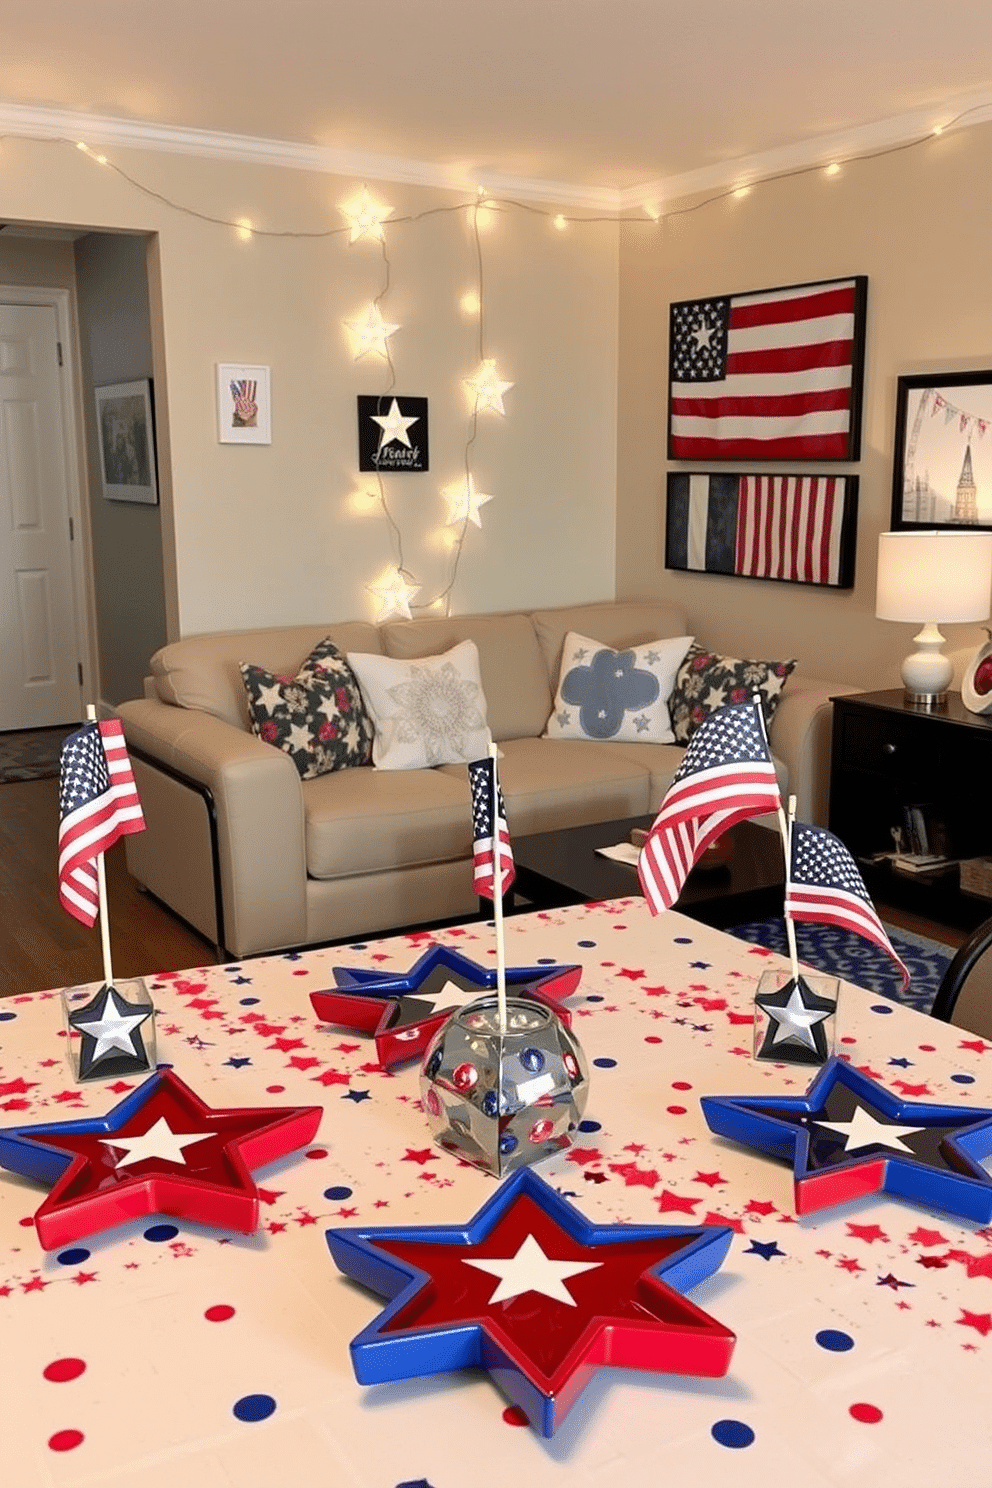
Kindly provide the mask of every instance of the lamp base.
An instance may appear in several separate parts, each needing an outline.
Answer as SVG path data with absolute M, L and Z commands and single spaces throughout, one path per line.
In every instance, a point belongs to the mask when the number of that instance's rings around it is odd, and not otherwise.
M 904 688 L 904 702 L 906 707 L 921 711 L 939 711 L 947 707 L 950 694 L 947 690 L 936 693 L 918 692 L 909 688 Z
M 946 706 L 949 686 L 953 676 L 953 663 L 941 651 L 945 639 L 934 622 L 927 622 L 913 639 L 916 649 L 902 662 L 901 675 L 905 690 L 905 700 L 908 706 L 928 711 Z

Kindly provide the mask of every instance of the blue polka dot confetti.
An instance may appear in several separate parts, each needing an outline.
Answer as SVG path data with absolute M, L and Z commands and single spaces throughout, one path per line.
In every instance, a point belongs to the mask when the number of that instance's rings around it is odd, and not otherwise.
M 155 1243 L 163 1243 L 175 1239 L 179 1233 L 178 1227 L 170 1224 L 157 1224 L 144 1231 L 143 1235 L 146 1240 Z
M 888 1015 L 890 1014 L 895 1010 L 891 1004 L 877 1004 L 871 1006 L 871 1011 L 881 1015 Z
M 271 1396 L 266 1394 L 258 1393 L 244 1396 L 237 1400 L 232 1408 L 232 1412 L 237 1419 L 243 1422 L 257 1422 L 266 1419 L 276 1411 L 276 1400 Z
M 588 994 L 585 1000 L 590 1003 L 601 1003 L 606 1000 L 603 995 L 599 994 Z
M 970 1084 L 974 1083 L 974 1077 L 968 1074 L 955 1074 L 950 1077 L 952 1081 L 961 1084 Z
M 244 997 L 239 1000 L 239 1005 L 246 1006 L 252 1006 L 257 1004 L 261 1000 L 257 997 L 252 997 Z
M 617 1065 L 617 1060 L 611 1057 L 600 1057 L 594 1059 L 592 1062 L 596 1068 L 615 1068 Z
M 597 943 L 592 940 L 581 940 L 577 943 L 580 948 L 594 948 Z
M 818 1332 L 815 1336 L 816 1343 L 822 1348 L 831 1352 L 846 1352 L 854 1347 L 854 1339 L 845 1332 L 833 1329 L 825 1329 Z
M 601 1123 L 592 1119 L 581 1120 L 578 1129 L 584 1133 L 590 1133 L 600 1131 L 602 1127 Z
M 0 1021 L 9 1021 L 16 1018 L 17 1014 L 10 1011 L 0 1012 Z
M 343 1200 L 352 1196 L 353 1190 L 351 1187 L 340 1185 L 327 1188 L 324 1192 L 324 1198 L 331 1200 Z
M 673 937 L 673 943 L 679 945 L 688 945 L 693 943 L 691 937 Z
M 90 1250 L 82 1247 L 76 1247 L 62 1251 L 58 1254 L 56 1258 L 61 1265 L 68 1266 L 80 1264 L 89 1258 L 91 1253 Z
M 725 1419 L 715 1422 L 711 1429 L 711 1434 L 718 1444 L 728 1448 L 740 1449 L 751 1446 L 755 1439 L 755 1431 L 744 1422 L 731 1419 Z
M 555 964 L 557 958 L 549 957 L 539 957 L 537 960 L 537 964 L 541 965 L 548 964 Z

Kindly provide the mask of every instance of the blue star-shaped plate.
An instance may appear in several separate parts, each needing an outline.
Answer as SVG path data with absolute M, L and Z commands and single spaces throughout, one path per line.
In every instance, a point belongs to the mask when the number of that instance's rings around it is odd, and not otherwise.
M 804 1214 L 875 1193 L 891 1194 L 942 1212 L 982 1224 L 992 1221 L 992 1178 L 982 1165 L 992 1154 L 992 1110 L 902 1100 L 843 1061 L 833 1058 L 823 1067 L 803 1097 L 701 1097 L 704 1118 L 714 1133 L 793 1163 L 796 1211 Z
M 717 1271 L 727 1253 L 734 1233 L 727 1227 L 676 1227 L 622 1224 L 595 1226 L 526 1166 L 507 1179 L 464 1228 L 433 1226 L 332 1229 L 325 1233 L 332 1257 L 341 1271 L 391 1302 L 350 1345 L 355 1376 L 364 1384 L 418 1378 L 468 1367 L 482 1367 L 543 1435 L 551 1437 L 598 1368 L 606 1364 L 661 1372 L 716 1377 L 728 1372 L 735 1335 L 681 1295 Z

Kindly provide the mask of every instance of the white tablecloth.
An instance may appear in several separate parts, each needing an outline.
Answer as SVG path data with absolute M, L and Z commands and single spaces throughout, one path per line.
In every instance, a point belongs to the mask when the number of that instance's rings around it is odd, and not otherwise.
M 4 1485 L 95 1484 L 203 1488 L 296 1484 L 312 1488 L 466 1488 L 475 1483 L 534 1488 L 698 1482 L 811 1488 L 864 1481 L 922 1488 L 958 1481 L 992 1483 L 992 1232 L 879 1197 L 796 1220 L 790 1168 L 711 1136 L 699 1111 L 700 1094 L 802 1094 L 813 1072 L 751 1059 L 751 1001 L 760 971 L 781 960 L 673 913 L 653 920 L 639 898 L 509 919 L 508 963 L 583 962 L 573 1021 L 592 1068 L 591 1095 L 577 1144 L 538 1170 L 588 1216 L 603 1222 L 730 1223 L 737 1231 L 727 1262 L 691 1298 L 739 1336 L 729 1375 L 716 1381 L 603 1369 L 551 1441 L 520 1425 L 489 1378 L 469 1373 L 365 1388 L 354 1383 L 347 1344 L 382 1305 L 335 1271 L 323 1233 L 339 1224 L 465 1224 L 493 1191 L 493 1180 L 435 1148 L 418 1108 L 417 1065 L 380 1070 L 371 1040 L 316 1023 L 307 993 L 329 984 L 335 963 L 404 972 L 431 942 L 418 936 L 149 978 L 158 1013 L 158 1054 L 213 1107 L 323 1103 L 326 1115 L 313 1146 L 259 1173 L 263 1222 L 251 1238 L 155 1216 L 44 1254 L 30 1222 L 44 1192 L 28 1180 L 0 1172 L 0 1471 Z M 839 1050 L 901 1095 L 992 1108 L 992 1045 L 845 984 L 839 1011 Z M 106 1112 L 135 1081 L 74 1085 L 65 1062 L 58 995 L 48 992 L 0 1002 L 0 1125 L 43 1123 Z M 493 929 L 475 924 L 437 936 L 479 962 L 493 964 Z M 850 1343 L 841 1352 L 817 1340 L 841 1333 Z

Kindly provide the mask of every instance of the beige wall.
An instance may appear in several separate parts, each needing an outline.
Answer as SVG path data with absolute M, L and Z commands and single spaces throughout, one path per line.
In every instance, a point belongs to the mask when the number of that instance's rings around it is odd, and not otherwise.
M 909 650 L 914 628 L 874 619 L 877 534 L 889 527 L 897 376 L 904 374 L 992 367 L 992 286 L 988 182 L 992 176 L 992 126 L 986 125 L 846 167 L 834 178 L 820 172 L 757 186 L 746 197 L 713 202 L 661 226 L 628 226 L 621 236 L 617 587 L 619 596 L 662 595 L 683 605 L 701 638 L 723 650 L 758 656 L 798 655 L 809 673 L 870 688 L 898 686 L 900 660 Z M 777 583 L 665 571 L 663 546 L 665 471 L 670 468 L 738 468 L 731 465 L 671 465 L 666 460 L 667 319 L 670 300 L 733 292 L 853 274 L 868 275 L 867 345 L 862 453 L 857 464 L 831 468 L 861 473 L 855 588 L 844 592 Z M 961 668 L 984 636 L 977 626 L 947 626 L 944 632 Z
M 292 235 L 343 227 L 338 209 L 363 183 L 298 171 L 191 159 L 161 153 L 115 150 L 112 160 L 143 186 L 178 204 L 167 206 L 66 143 L 5 142 L 0 219 L 155 233 L 162 315 L 152 306 L 166 580 L 175 564 L 175 595 L 166 593 L 172 629 L 181 633 L 373 614 L 367 586 L 396 561 L 382 517 L 355 515 L 348 501 L 357 477 L 355 394 L 383 392 L 389 374 L 380 358 L 352 359 L 341 321 L 362 311 L 383 286 L 383 252 L 371 242 L 348 243 L 347 234 L 311 239 Z M 451 606 L 455 611 L 492 610 L 611 597 L 615 560 L 617 233 L 610 223 L 557 234 L 546 217 L 510 208 L 484 237 L 486 351 L 515 386 L 506 398 L 506 417 L 482 416 L 472 454 L 477 489 L 496 497 L 482 511 L 482 530 L 469 527 Z M 434 213 L 394 227 L 387 238 L 392 288 L 381 306 L 384 318 L 403 327 L 392 340 L 397 392 L 430 398 L 431 471 L 391 479 L 388 498 L 403 535 L 404 560 L 430 598 L 445 586 L 450 562 L 438 539 L 448 511 L 439 488 L 463 479 L 469 408 L 460 379 L 476 371 L 479 324 L 460 313 L 458 299 L 475 281 L 475 255 L 463 213 L 445 211 L 459 200 L 443 192 L 369 184 L 399 218 Z M 273 442 L 269 447 L 220 445 L 216 432 L 215 365 L 222 361 L 271 367 Z M 190 214 L 253 222 L 291 235 L 240 242 L 231 229 Z

